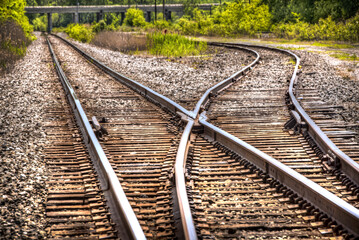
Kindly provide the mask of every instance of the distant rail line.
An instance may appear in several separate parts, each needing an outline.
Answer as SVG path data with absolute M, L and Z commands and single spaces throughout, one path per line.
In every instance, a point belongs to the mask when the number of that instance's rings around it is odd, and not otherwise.
M 296 98 L 297 73 L 300 61 L 296 55 L 286 50 L 239 44 L 209 43 L 213 45 L 246 51 L 255 56 L 255 60 L 231 76 L 212 87 L 202 96 L 193 110 L 186 109 L 170 99 L 107 67 L 65 39 L 49 36 L 48 45 L 60 78 L 82 136 L 72 134 L 80 146 L 70 147 L 65 139 L 59 141 L 61 146 L 48 147 L 47 152 L 61 159 L 65 154 L 57 151 L 66 151 L 69 156 L 79 156 L 80 162 L 57 160 L 61 164 L 76 166 L 92 183 L 70 193 L 62 198 L 89 197 L 89 205 L 80 205 L 86 209 L 99 206 L 90 213 L 101 213 L 102 218 L 97 222 L 82 223 L 84 237 L 98 237 L 100 233 L 110 238 L 135 239 L 181 238 L 196 239 L 250 237 L 316 238 L 340 236 L 350 238 L 359 237 L 359 211 L 358 164 L 343 152 L 329 139 L 304 110 Z M 251 80 L 260 75 L 264 69 L 271 67 L 273 58 L 295 59 L 295 63 L 279 89 L 269 83 L 265 86 L 243 87 L 247 79 Z M 49 214 L 51 226 L 56 237 L 70 236 L 79 225 L 74 219 L 66 220 L 72 223 L 59 229 L 57 220 L 62 218 Z M 73 204 L 54 201 L 48 212 L 58 208 L 70 213 Z M 66 175 L 77 179 L 78 173 L 72 169 L 69 175 L 58 170 L 62 180 Z M 62 189 L 48 190 L 54 198 Z M 336 138 L 334 142 L 342 147 L 347 145 Z M 98 180 L 92 174 L 92 168 L 96 169 Z M 68 138 L 69 134 L 62 128 L 62 134 Z M 68 190 L 67 183 L 63 182 L 62 188 Z M 108 203 L 105 207 L 102 198 L 106 198 Z M 57 125 L 48 123 L 49 129 Z M 63 113 L 63 117 L 73 118 Z M 93 168 L 89 162 L 91 157 Z M 77 129 L 72 123 L 71 128 Z

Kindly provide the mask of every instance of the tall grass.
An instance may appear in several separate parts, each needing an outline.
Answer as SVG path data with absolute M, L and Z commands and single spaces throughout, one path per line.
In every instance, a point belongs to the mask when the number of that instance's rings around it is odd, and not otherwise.
M 127 53 L 146 50 L 146 36 L 143 34 L 136 34 L 121 32 L 115 32 L 106 31 L 98 33 L 97 33 L 91 42 L 91 44 L 109 49 L 116 51 L 121 51 Z
M 207 42 L 199 42 L 185 37 L 181 35 L 175 34 L 165 34 L 157 32 L 147 34 L 147 44 L 149 53 L 156 55 L 160 55 L 168 57 L 174 57 L 194 55 L 199 55 L 207 49 Z

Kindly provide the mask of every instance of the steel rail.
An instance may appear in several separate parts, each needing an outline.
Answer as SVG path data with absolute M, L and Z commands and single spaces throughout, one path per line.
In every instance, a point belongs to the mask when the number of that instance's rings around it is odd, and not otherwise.
M 114 201 L 115 210 L 125 225 L 126 235 L 127 238 L 136 239 L 146 239 L 145 235 L 133 210 L 114 171 L 94 133 L 92 128 L 77 96 L 75 92 L 64 73 L 59 63 L 49 40 L 47 39 L 48 46 L 58 75 L 65 91 L 67 97 L 72 108 L 86 145 L 90 153 L 92 160 L 96 165 L 100 166 L 100 170 L 99 174 L 105 177 L 104 191 L 109 193 L 112 198 L 111 201 Z
M 331 193 L 312 181 L 308 179 L 294 170 L 261 151 L 236 137 L 217 127 L 207 122 L 204 111 L 199 118 L 199 122 L 204 128 L 204 134 L 207 138 L 220 143 L 238 154 L 255 165 L 264 172 L 292 190 L 332 218 L 345 227 L 349 232 L 357 237 L 359 236 L 359 210 L 343 200 Z
M 190 143 L 190 137 L 192 129 L 194 124 L 194 120 L 189 118 L 186 126 L 183 132 L 177 152 L 175 166 L 175 177 L 176 189 L 178 201 L 179 209 L 181 217 L 182 226 L 185 238 L 188 240 L 197 240 L 197 236 L 193 219 L 187 195 L 186 185 L 184 176 L 185 174 L 185 169 L 186 161 L 187 157 L 188 147 Z
M 251 53 L 254 53 L 256 57 L 257 58 L 248 65 L 239 71 L 235 73 L 226 79 L 217 84 L 210 88 L 205 92 L 197 103 L 194 110 L 192 111 L 193 115 L 192 118 L 196 119 L 199 115 L 200 112 L 204 105 L 208 102 L 211 97 L 216 95 L 218 93 L 223 90 L 231 84 L 236 81 L 242 76 L 243 76 L 255 66 L 258 62 L 260 58 L 260 56 L 256 51 L 246 48 L 244 48 L 236 46 L 236 48 L 247 51 Z M 213 42 L 212 42 L 207 43 L 214 46 L 218 46 L 221 45 Z
M 105 65 L 77 47 L 73 44 L 67 40 L 57 35 L 52 35 L 57 37 L 64 41 L 78 52 L 93 64 L 118 81 L 140 94 L 160 105 L 164 108 L 168 110 L 177 115 L 180 115 L 176 112 L 179 111 L 188 116 L 192 116 L 191 112 L 172 100 L 141 84 L 136 81 L 129 78 L 119 73 Z
M 290 56 L 295 58 L 296 60 L 295 70 L 294 70 L 290 81 L 288 93 L 289 93 L 290 99 L 295 110 L 297 112 L 307 125 L 309 135 L 316 143 L 322 151 L 322 152 L 326 154 L 329 160 L 331 158 L 336 166 L 349 178 L 359 187 L 359 164 L 354 161 L 337 147 L 320 128 L 311 118 L 305 111 L 298 101 L 295 96 L 295 87 L 298 76 L 297 75 L 300 63 L 300 58 L 295 54 L 290 51 L 273 47 L 257 45 L 253 45 L 237 43 L 227 43 L 224 45 L 251 47 L 255 47 L 272 50 L 279 52 L 285 53 Z
M 182 135 L 178 150 L 177 151 L 176 160 L 174 169 L 175 175 L 176 191 L 182 226 L 183 233 L 186 239 L 196 240 L 197 236 L 187 196 L 184 176 L 187 152 L 190 134 L 191 133 L 194 122 L 192 118 L 193 114 L 178 104 L 164 96 L 141 84 L 118 73 L 96 60 L 78 48 L 68 41 L 54 34 L 72 47 L 88 60 L 114 78 L 140 94 L 146 96 L 172 112 L 188 122 L 186 127 Z M 179 114 L 177 110 L 178 110 L 184 114 Z

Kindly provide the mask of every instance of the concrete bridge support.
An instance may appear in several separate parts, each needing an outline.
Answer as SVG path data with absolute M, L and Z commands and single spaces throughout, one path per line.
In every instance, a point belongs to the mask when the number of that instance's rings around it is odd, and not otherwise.
M 171 20 L 172 20 L 171 16 L 172 12 L 166 9 L 165 8 L 165 13 L 164 14 L 166 21 Z
M 124 21 L 125 17 L 125 12 L 120 12 L 120 24 L 122 25 Z
M 52 29 L 52 13 L 47 13 L 48 24 L 47 27 L 47 32 L 51 33 Z
M 79 13 L 75 12 L 74 14 L 73 12 L 73 22 L 76 24 L 80 23 L 79 22 Z
M 97 22 L 100 22 L 98 21 L 103 20 L 104 15 L 103 10 L 99 10 L 101 11 L 97 13 Z
M 147 22 L 151 22 L 151 13 L 152 12 L 148 11 L 145 13 L 145 17 Z

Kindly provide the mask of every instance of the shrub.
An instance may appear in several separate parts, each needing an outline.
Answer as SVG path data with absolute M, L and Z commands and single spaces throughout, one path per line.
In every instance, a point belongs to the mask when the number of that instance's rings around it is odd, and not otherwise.
M 280 23 L 272 28 L 273 33 L 278 37 L 291 39 L 308 40 L 323 40 L 346 41 L 350 41 L 355 42 L 359 41 L 359 13 L 356 16 L 348 20 L 344 23 L 337 23 L 333 21 L 331 17 L 324 19 L 320 19 L 317 24 L 311 24 L 301 21 L 299 16 L 294 23 Z
M 65 30 L 65 31 L 69 36 L 69 37 L 82 42 L 87 42 L 87 43 L 91 41 L 93 37 L 93 33 L 92 33 L 91 29 L 83 25 L 77 24 L 70 24 Z
M 239 1 L 227 3 L 227 5 L 218 7 L 213 10 L 213 14 L 211 15 L 201 10 L 195 9 L 192 12 L 193 17 L 185 16 L 178 20 L 175 27 L 177 30 L 184 34 L 218 35 L 223 36 L 233 36 L 241 34 L 252 35 L 256 34 L 259 31 L 268 31 L 270 27 L 272 15 L 269 13 L 269 9 L 267 5 L 261 4 L 261 0 L 252 0 L 250 4 Z
M 174 57 L 192 55 L 196 55 L 200 54 L 206 50 L 207 46 L 206 42 L 198 42 L 177 34 L 164 34 L 158 32 L 147 34 L 147 41 L 148 51 L 152 54 L 157 55 L 161 55 L 169 57 Z
M 154 22 L 154 28 L 158 30 L 162 30 L 167 29 L 170 27 L 170 23 L 168 21 L 161 19 L 162 20 L 158 20 Z
M 92 25 L 92 32 L 97 33 L 98 33 L 105 30 L 107 27 L 107 25 L 104 20 L 100 20 L 99 22 Z
M 26 47 L 30 41 L 25 35 L 23 30 L 19 24 L 12 20 L 7 20 L 7 21 L 0 23 L 0 70 L 5 70 L 18 59 L 25 55 L 26 51 Z
M 139 10 L 140 9 L 129 8 L 126 13 L 125 16 L 124 23 L 129 26 L 134 27 L 143 27 L 147 24 L 146 23 L 144 16 L 143 11 Z
M 33 25 L 35 31 L 46 31 L 47 27 L 46 22 L 46 16 L 43 16 L 36 18 L 32 21 L 32 25 Z
M 24 0 L 2 0 L 4 1 L 0 1 L 0 23 L 4 22 L 10 19 L 14 21 L 21 27 L 25 34 L 26 38 L 32 40 L 36 39 L 34 35 L 32 35 L 33 28 L 32 27 L 29 22 L 27 17 L 25 16 L 25 12 L 24 7 L 25 9 L 26 1 Z
M 2 0 L 0 3 L 0 69 L 3 70 L 7 68 L 11 64 L 21 57 L 25 55 L 27 46 L 31 41 L 37 39 L 32 33 L 33 29 L 25 15 L 24 6 L 25 8 L 25 0 Z

